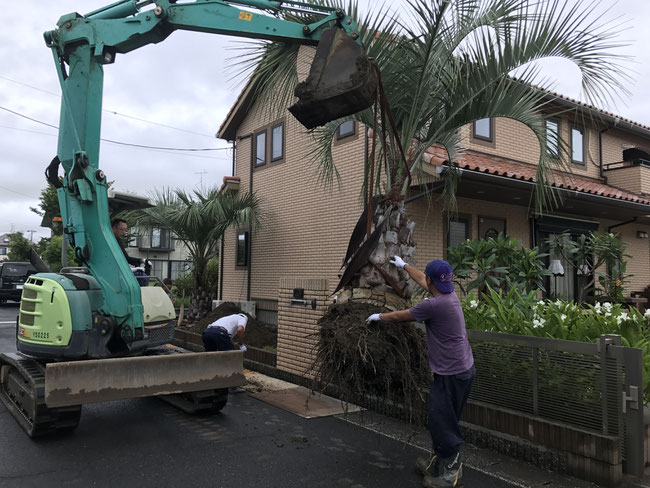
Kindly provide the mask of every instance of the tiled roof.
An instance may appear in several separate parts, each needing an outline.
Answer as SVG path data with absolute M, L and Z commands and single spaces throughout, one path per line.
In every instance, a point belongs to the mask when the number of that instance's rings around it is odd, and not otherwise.
M 462 169 L 534 183 L 536 179 L 537 166 L 482 153 L 476 151 L 466 150 L 457 162 L 458 166 Z M 572 190 L 584 193 L 613 198 L 643 204 L 650 205 L 650 199 L 606 184 L 597 179 L 558 171 L 554 171 L 553 177 L 554 181 L 553 186 L 564 189 Z M 445 149 L 435 147 L 429 149 L 425 161 L 436 166 L 443 164 L 447 161 Z

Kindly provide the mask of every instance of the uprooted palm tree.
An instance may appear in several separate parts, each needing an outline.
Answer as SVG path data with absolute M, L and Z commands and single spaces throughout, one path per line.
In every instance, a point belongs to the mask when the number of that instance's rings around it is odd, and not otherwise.
M 359 20 L 362 43 L 380 70 L 386 100 L 392 112 L 392 121 L 385 103 L 350 117 L 373 129 L 370 155 L 365 162 L 364 197 L 373 214 L 370 225 L 363 225 L 363 215 L 350 243 L 342 285 L 347 281 L 356 286 L 393 289 L 407 297 L 412 290 L 406 288 L 405 275 L 386 264 L 393 253 L 413 258 L 415 250 L 410 236 L 413 226 L 404 213 L 404 197 L 411 185 L 431 185 L 423 171 L 427 150 L 433 147 L 441 148 L 447 162 L 441 183 L 444 207 L 448 214 L 455 211 L 455 192 L 460 176 L 456 163 L 462 157 L 461 128 L 477 120 L 490 117 L 510 118 L 525 125 L 535 134 L 541 148 L 533 204 L 537 213 L 557 205 L 559 196 L 553 189 L 553 168 L 567 170 L 564 161 L 569 160 L 567 145 L 557 140 L 548 140 L 542 110 L 549 116 L 547 89 L 550 78 L 539 83 L 544 68 L 536 62 L 545 58 L 559 58 L 570 61 L 579 69 L 584 93 L 591 103 L 609 101 L 612 90 L 622 91 L 621 71 L 612 48 L 617 47 L 616 32 L 593 11 L 599 2 L 589 1 L 572 8 L 563 0 L 409 0 L 409 20 L 403 21 L 381 9 Z M 296 67 L 297 47 L 291 44 L 261 43 L 246 58 L 255 69 L 254 77 L 260 102 L 276 110 L 284 110 L 290 101 L 297 81 Z M 320 179 L 329 185 L 339 178 L 331 152 L 332 142 L 341 119 L 313 131 L 316 148 L 314 162 L 318 164 Z M 315 0 L 318 4 L 340 7 L 359 19 L 355 2 L 347 4 L 333 0 Z M 559 149 L 560 157 L 551 157 L 546 144 Z M 282 87 L 282 96 L 278 96 L 277 87 Z M 306 19 L 295 13 L 294 19 Z
M 252 194 L 235 195 L 214 189 L 195 191 L 191 194 L 179 189 L 158 191 L 153 195 L 154 207 L 129 212 L 126 218 L 140 229 L 167 228 L 187 247 L 192 262 L 194 286 L 190 300 L 190 308 L 188 314 L 190 321 L 201 318 L 210 310 L 214 291 L 207 286 L 206 268 L 209 260 L 216 255 L 219 242 L 226 229 L 232 225 L 257 227 L 259 224 L 258 199 Z

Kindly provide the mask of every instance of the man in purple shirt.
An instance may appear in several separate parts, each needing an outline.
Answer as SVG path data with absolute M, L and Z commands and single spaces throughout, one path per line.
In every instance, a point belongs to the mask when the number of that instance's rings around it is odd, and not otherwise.
M 430 387 L 428 409 L 428 424 L 433 446 L 432 456 L 428 459 L 417 459 L 417 467 L 425 476 L 423 483 L 425 487 L 460 487 L 462 478 L 462 463 L 460 459 L 460 448 L 462 440 L 459 424 L 461 414 L 470 392 L 475 374 L 473 355 L 467 336 L 462 308 L 453 288 L 452 278 L 453 268 L 444 260 L 434 260 L 427 265 L 424 273 L 407 264 L 396 255 L 390 263 L 403 269 L 421 286 L 430 291 L 433 296 L 408 309 L 372 315 L 367 319 L 368 323 L 376 321 L 416 321 L 425 323 L 427 336 L 429 364 L 434 377 Z

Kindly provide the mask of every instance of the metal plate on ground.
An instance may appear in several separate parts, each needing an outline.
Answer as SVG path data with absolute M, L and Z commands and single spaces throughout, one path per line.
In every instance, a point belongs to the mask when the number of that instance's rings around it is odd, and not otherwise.
M 255 392 L 249 392 L 253 397 L 287 411 L 291 412 L 304 418 L 315 418 L 342 414 L 346 411 L 353 412 L 361 410 L 358 406 L 350 404 L 345 404 L 334 398 L 316 393 L 315 394 L 307 388 L 298 386 L 279 390 Z

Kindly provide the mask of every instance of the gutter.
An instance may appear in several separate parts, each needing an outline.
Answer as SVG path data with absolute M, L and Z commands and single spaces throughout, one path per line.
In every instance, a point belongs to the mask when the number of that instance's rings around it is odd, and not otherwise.
M 582 192 L 575 190 L 554 187 L 560 192 L 578 199 L 591 201 L 596 200 L 604 204 L 616 206 L 650 214 L 650 205 L 624 200 Z M 531 189 L 536 183 L 525 180 L 514 179 L 498 175 L 493 175 L 472 171 L 474 170 L 461 169 L 463 177 L 472 180 L 491 182 L 497 181 L 507 187 L 516 188 L 526 187 Z
M 611 233 L 612 229 L 632 223 L 636 222 L 638 217 L 633 217 L 631 220 L 625 221 L 608 227 L 608 233 Z

